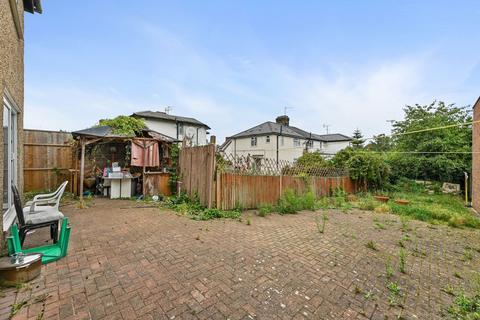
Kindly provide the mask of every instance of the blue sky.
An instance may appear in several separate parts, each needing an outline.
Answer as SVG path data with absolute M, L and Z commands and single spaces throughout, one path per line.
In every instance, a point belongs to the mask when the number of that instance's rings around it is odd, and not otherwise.
M 210 125 L 221 143 L 224 138 L 262 122 L 275 119 L 287 105 L 292 124 L 317 133 L 324 133 L 323 123 L 330 125 L 330 131 L 350 134 L 358 126 L 367 136 L 390 131 L 386 120 L 402 118 L 402 108 L 407 104 L 428 103 L 435 99 L 465 105 L 473 104 L 480 93 L 480 1 L 406 1 L 393 0 L 363 1 L 143 1 L 85 0 L 81 2 L 42 0 L 44 15 L 26 15 L 25 66 L 25 128 L 77 130 L 93 125 L 100 119 L 142 110 L 163 110 L 166 105 L 172 106 L 174 114 L 194 117 Z

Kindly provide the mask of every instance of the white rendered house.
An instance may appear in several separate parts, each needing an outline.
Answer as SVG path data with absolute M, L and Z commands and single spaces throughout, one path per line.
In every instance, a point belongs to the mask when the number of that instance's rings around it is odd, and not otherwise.
M 334 154 L 350 145 L 351 138 L 342 134 L 327 134 L 319 135 L 305 131 L 296 127 L 290 126 L 289 121 L 289 117 L 285 115 L 277 117 L 275 122 L 266 122 L 226 138 L 219 150 L 225 154 L 232 156 L 251 156 L 259 159 L 264 158 L 289 161 L 293 162 L 306 152 L 319 152 L 327 157 L 333 156 Z

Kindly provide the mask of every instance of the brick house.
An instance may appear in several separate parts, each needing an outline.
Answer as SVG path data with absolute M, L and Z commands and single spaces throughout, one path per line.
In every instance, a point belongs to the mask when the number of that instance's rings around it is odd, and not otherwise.
M 2 107 L 0 119 L 3 124 L 3 130 L 0 139 L 3 146 L 0 153 L 0 160 L 3 170 L 0 171 L 0 189 L 2 196 L 2 211 L 3 215 L 2 224 L 2 230 L 6 232 L 7 227 L 15 217 L 12 206 L 13 202 L 11 188 L 12 184 L 16 184 L 21 192 L 23 188 L 23 121 L 24 99 L 24 11 L 42 13 L 40 0 L 0 0 L 0 91 Z
M 472 178 L 472 191 L 472 205 L 474 209 L 478 212 L 480 212 L 480 123 L 474 123 L 472 131 Z M 473 110 L 473 121 L 480 121 L 480 96 L 474 105 Z

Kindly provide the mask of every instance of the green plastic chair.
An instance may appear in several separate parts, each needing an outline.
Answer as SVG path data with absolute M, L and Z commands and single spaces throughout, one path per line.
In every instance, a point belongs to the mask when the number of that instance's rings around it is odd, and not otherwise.
M 68 218 L 64 218 L 62 222 L 59 240 L 56 244 L 26 249 L 22 249 L 17 225 L 13 224 L 11 228 L 11 235 L 7 238 L 9 254 L 10 255 L 21 253 L 38 253 L 42 254 L 42 264 L 47 264 L 58 260 L 66 256 L 67 254 L 68 247 L 71 229 L 71 227 L 68 223 Z

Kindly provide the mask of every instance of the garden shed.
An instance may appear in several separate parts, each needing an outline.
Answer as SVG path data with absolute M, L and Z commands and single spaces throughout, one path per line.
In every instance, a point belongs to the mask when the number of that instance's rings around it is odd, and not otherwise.
M 86 192 L 117 198 L 127 198 L 140 195 L 170 195 L 169 179 L 172 163 L 171 152 L 172 144 L 179 141 L 173 138 L 149 129 L 143 129 L 134 135 L 125 135 L 116 133 L 110 126 L 96 126 L 71 133 L 73 137 L 77 142 L 76 151 L 76 165 L 80 169 L 79 194 L 81 199 Z

